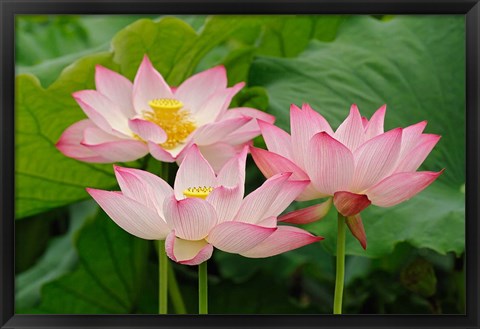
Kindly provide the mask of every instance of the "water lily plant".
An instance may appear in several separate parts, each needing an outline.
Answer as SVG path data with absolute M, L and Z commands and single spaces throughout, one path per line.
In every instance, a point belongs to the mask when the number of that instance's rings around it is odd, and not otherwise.
M 228 88 L 226 71 L 223 66 L 218 66 L 191 76 L 176 88 L 168 85 L 164 78 L 154 67 L 145 54 L 133 82 L 118 73 L 99 65 L 96 66 L 95 78 L 96 90 L 83 90 L 75 92 L 73 96 L 88 118 L 75 123 L 65 130 L 57 143 L 57 148 L 65 155 L 84 162 L 105 163 L 134 161 L 149 153 L 162 162 L 181 162 L 186 149 L 194 142 L 216 170 L 220 169 L 227 160 L 242 150 L 243 146 L 261 133 L 255 119 L 257 118 L 273 124 L 274 117 L 256 109 L 248 108 L 228 109 L 232 98 L 245 86 L 243 82 Z
M 291 180 L 292 173 L 280 173 L 271 177 L 260 187 L 244 198 L 245 166 L 248 147 L 244 147 L 240 153 L 231 159 L 222 167 L 217 175 L 210 164 L 200 152 L 199 147 L 193 144 L 189 149 L 177 172 L 173 189 L 161 178 L 142 170 L 125 168 L 115 166 L 115 173 L 122 192 L 114 192 L 95 189 L 87 189 L 90 194 L 110 217 L 121 227 L 128 232 L 143 239 L 166 240 L 165 249 L 168 256 L 175 262 L 188 265 L 201 265 L 200 271 L 205 271 L 206 262 L 211 256 L 214 248 L 252 258 L 270 257 L 323 239 L 296 227 L 277 224 L 277 218 L 302 191 L 309 184 L 309 180 Z M 207 311 L 201 307 L 201 313 Z M 200 305 L 206 305 L 204 300 Z
M 384 132 L 384 121 L 386 106 L 380 107 L 369 120 L 361 115 L 356 105 L 352 105 L 348 116 L 334 132 L 324 117 L 312 109 L 308 104 L 304 104 L 301 109 L 294 105 L 290 107 L 291 135 L 268 122 L 260 122 L 261 130 L 269 151 L 256 148 L 251 149 L 252 155 L 257 165 L 265 176 L 270 177 L 284 171 L 292 172 L 292 179 L 312 181 L 297 200 L 309 200 L 328 197 L 326 202 L 285 215 L 281 220 L 297 223 L 305 223 L 318 220 L 326 214 L 332 202 L 338 212 L 337 267 L 337 280 L 335 313 L 341 312 L 341 297 L 343 286 L 343 270 L 345 234 L 345 224 L 349 227 L 352 233 L 360 242 L 363 248 L 366 248 L 367 240 L 360 213 L 371 204 L 382 207 L 391 207 L 411 198 L 431 184 L 443 172 L 416 171 L 439 140 L 441 136 L 423 133 L 427 123 L 425 121 L 403 128 L 397 128 Z

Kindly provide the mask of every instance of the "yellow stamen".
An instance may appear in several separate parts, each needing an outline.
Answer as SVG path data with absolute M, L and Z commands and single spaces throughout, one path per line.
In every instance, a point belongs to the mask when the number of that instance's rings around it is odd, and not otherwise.
M 149 102 L 149 105 L 153 111 L 148 111 L 143 114 L 145 119 L 154 123 L 161 127 L 167 133 L 167 141 L 160 145 L 166 149 L 172 149 L 185 140 L 196 128 L 195 124 L 191 118 L 189 110 L 183 109 L 183 104 L 181 101 L 174 99 L 155 99 Z
M 191 187 L 183 191 L 184 196 L 188 198 L 189 197 L 199 198 L 204 199 L 208 196 L 213 189 L 213 187 L 208 187 L 205 186 L 201 187 Z

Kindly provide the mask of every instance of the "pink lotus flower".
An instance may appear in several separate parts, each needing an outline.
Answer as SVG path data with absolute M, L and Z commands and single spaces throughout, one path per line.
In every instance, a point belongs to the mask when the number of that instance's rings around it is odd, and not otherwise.
M 92 189 L 86 189 L 90 194 L 111 218 L 126 231 L 143 239 L 166 239 L 166 252 L 171 259 L 179 263 L 196 266 L 210 258 L 214 247 L 227 252 L 240 254 L 246 257 L 256 258 L 273 256 L 323 239 L 296 227 L 286 226 L 277 226 L 277 217 L 303 190 L 309 181 L 290 181 L 290 173 L 277 174 L 270 178 L 259 188 L 244 198 L 245 164 L 247 152 L 247 147 L 229 161 L 216 175 L 210 165 L 200 153 L 195 143 L 189 150 L 178 170 L 173 189 L 164 181 L 153 174 L 140 170 L 115 167 L 115 172 L 122 192 L 114 192 Z
M 274 117 L 258 110 L 247 108 L 227 109 L 233 97 L 245 84 L 240 83 L 228 89 L 226 72 L 224 66 L 218 66 L 195 75 L 186 80 L 177 88 L 170 87 L 159 72 L 155 69 L 146 55 L 139 68 L 133 83 L 119 74 L 97 64 L 95 76 L 96 90 L 84 90 L 76 92 L 72 95 L 88 117 L 74 124 L 65 130 L 56 146 L 64 155 L 86 162 L 107 163 L 132 161 L 142 157 L 150 152 L 156 159 L 166 162 L 181 162 L 185 150 L 194 142 L 198 145 L 202 153 L 218 171 L 229 158 L 240 152 L 244 145 L 260 134 L 256 118 L 273 123 Z
M 333 203 L 339 212 L 348 218 L 347 223 L 355 236 L 361 240 L 362 245 L 366 248 L 366 239 L 359 213 L 371 204 L 383 207 L 391 207 L 412 197 L 427 187 L 443 172 L 416 171 L 439 140 L 441 136 L 422 133 L 426 125 L 425 121 L 403 128 L 397 128 L 384 133 L 385 105 L 377 110 L 369 120 L 361 116 L 356 105 L 352 105 L 349 115 L 334 133 L 326 119 L 308 105 L 304 104 L 301 109 L 294 105 L 290 108 L 291 124 L 291 135 L 269 123 L 260 121 L 260 127 L 269 151 L 256 148 L 251 149 L 252 155 L 257 165 L 267 178 L 280 172 L 293 172 L 292 179 L 303 180 L 311 180 L 311 183 L 296 200 L 310 200 L 325 197 L 333 197 Z M 298 221 L 298 216 L 307 214 L 308 222 L 320 219 L 325 213 L 326 204 L 321 204 L 301 213 L 293 213 L 288 215 L 287 221 Z

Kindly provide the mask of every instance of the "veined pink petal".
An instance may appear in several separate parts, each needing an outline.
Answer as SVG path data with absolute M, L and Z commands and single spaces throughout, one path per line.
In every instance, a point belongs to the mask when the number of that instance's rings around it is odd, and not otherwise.
M 397 128 L 375 137 L 366 142 L 354 152 L 355 162 L 355 172 L 350 189 L 340 189 L 338 190 L 362 191 L 375 184 L 393 172 L 397 161 L 401 146 L 402 132 L 402 128 Z
M 348 148 L 353 152 L 361 145 L 365 142 L 365 134 L 361 116 L 357 107 L 354 103 L 351 107 L 349 116 L 345 119 L 343 123 L 339 126 L 334 135 L 335 139 L 336 139 Z
M 131 136 L 130 130 L 127 122 L 127 118 L 122 111 L 119 106 L 102 94 L 95 90 L 83 90 L 74 93 L 73 96 L 84 112 L 98 127 L 107 132 L 122 137 L 127 136 Z
M 277 255 L 318 241 L 323 240 L 323 237 L 316 237 L 304 230 L 290 226 L 278 226 L 277 230 L 262 242 L 253 248 L 244 252 L 240 253 L 243 256 L 251 258 L 262 258 Z
M 368 124 L 368 119 L 366 117 L 362 116 L 362 122 L 364 129 L 365 129 Z
M 347 217 L 349 216 L 353 216 L 359 213 L 371 204 L 371 203 L 367 196 L 363 194 L 357 194 L 346 191 L 338 191 L 340 192 L 335 192 L 333 200 L 334 204 L 336 208 L 342 215 Z
M 66 129 L 62 134 L 59 140 L 56 144 L 57 149 L 65 155 L 72 158 L 82 161 L 86 162 L 101 163 L 106 163 L 110 162 L 110 160 L 98 154 L 86 147 L 80 144 L 84 137 L 83 137 L 85 129 L 94 127 L 94 128 L 98 129 L 90 119 L 85 119 L 75 123 Z
M 384 133 L 384 121 L 386 109 L 386 105 L 383 105 L 373 114 L 370 120 L 365 127 L 365 136 L 366 140 L 370 139 L 383 133 Z
M 164 218 L 163 207 L 165 198 L 173 196 L 173 190 L 164 180 L 157 176 L 146 171 L 137 169 L 125 168 L 117 166 L 114 166 L 115 174 L 119 185 L 124 195 L 141 203 L 148 206 L 153 209 L 156 209 L 162 218 Z
M 274 232 L 276 231 L 276 228 L 270 228 L 237 221 L 228 221 L 216 225 L 210 232 L 206 240 L 215 247 L 223 251 L 231 253 L 240 253 L 252 248 L 264 240 Z
M 229 187 L 237 186 L 235 185 L 241 186 L 243 197 L 243 189 L 245 182 L 245 173 L 246 159 L 248 151 L 248 147 L 246 146 L 237 154 L 228 161 L 222 168 L 219 172 L 217 178 L 217 184 Z
M 243 196 L 243 191 L 244 187 L 240 185 L 236 185 L 238 186 L 230 187 L 220 186 L 215 188 L 208 196 L 206 200 L 214 207 L 217 215 L 218 223 L 221 223 L 227 221 L 232 221 L 237 213 L 242 202 Z
M 321 115 L 313 110 L 310 106 L 304 105 L 301 111 L 296 105 L 291 105 L 290 109 L 291 127 L 291 139 L 292 143 L 293 159 L 297 165 L 304 168 L 304 165 L 309 155 L 307 148 L 308 142 L 315 134 L 324 131 L 332 135 L 334 134 L 329 124 Z
M 133 104 L 135 109 L 138 114 L 142 114 L 143 111 L 150 109 L 149 102 L 155 99 L 167 98 L 169 99 L 173 98 L 173 94 L 170 88 L 160 73 L 155 69 L 147 56 L 145 55 L 135 77 L 133 85 Z
M 401 160 L 396 169 L 395 172 L 412 172 L 417 170 L 426 158 L 430 153 L 435 145 L 437 144 L 441 137 L 442 136 L 431 134 L 422 134 L 419 138 L 420 141 L 415 148 L 405 155 L 405 157 Z
M 277 191 L 275 200 L 273 202 L 267 210 L 263 215 L 263 218 L 272 216 L 276 217 L 286 209 L 300 194 L 310 182 L 309 180 L 297 181 L 299 180 L 288 180 L 283 186 L 282 188 Z
M 419 144 L 422 134 L 427 124 L 426 120 L 407 127 L 403 129 L 402 136 L 402 141 L 400 151 L 398 158 L 397 163 L 399 163 Z
M 115 141 L 102 143 L 98 144 L 87 144 L 86 142 L 82 142 L 81 145 L 98 154 L 100 154 L 105 158 L 109 159 L 109 162 L 124 162 L 133 161 L 138 159 L 148 154 L 148 150 L 145 144 L 139 141 L 131 140 L 121 140 Z
M 85 128 L 83 132 L 83 137 L 80 141 L 80 143 L 91 145 L 93 145 L 105 143 L 109 142 L 124 141 L 129 139 L 123 139 L 108 133 L 94 125 Z
M 100 206 L 115 223 L 129 233 L 138 237 L 145 239 L 163 240 L 169 232 L 167 225 L 163 219 L 157 214 L 155 210 L 151 209 L 140 203 L 125 196 L 120 193 L 87 188 L 87 192 L 91 195 Z
M 291 176 L 291 173 L 281 173 L 270 178 L 266 181 L 257 189 L 245 197 L 235 218 L 238 221 L 255 224 L 267 217 L 272 215 L 265 215 L 270 212 L 270 208 L 277 198 L 277 194 L 281 193 L 287 181 Z
M 280 155 L 288 159 L 293 159 L 293 152 L 292 147 L 291 136 L 283 130 L 277 127 L 272 124 L 259 120 L 258 119 L 258 124 L 260 128 L 267 147 L 269 151 Z
M 174 189 L 177 199 L 181 199 L 184 198 L 183 192 L 188 188 L 201 187 L 213 187 L 217 186 L 215 174 L 209 163 L 205 159 L 200 152 L 197 146 L 194 143 L 188 150 L 186 155 L 178 170 L 174 184 Z
M 251 120 L 250 118 L 246 117 L 240 117 L 236 118 L 228 119 L 222 121 L 210 123 L 204 125 L 198 128 L 193 134 L 193 141 L 198 145 L 207 145 L 215 143 L 220 141 L 225 140 L 225 137 L 245 124 Z
M 439 172 L 418 172 L 396 173 L 384 179 L 369 189 L 365 192 L 372 203 L 372 204 L 383 207 L 390 207 L 409 199 L 420 192 L 432 183 L 444 170 L 444 169 Z
M 277 226 L 278 218 L 274 216 L 270 216 L 258 222 L 256 225 L 269 228 L 277 228 Z
M 156 159 L 163 162 L 175 162 L 176 158 L 171 153 L 164 149 L 159 145 L 153 142 L 149 141 L 147 143 L 148 149 L 151 155 Z
M 221 168 L 225 166 L 227 162 L 239 152 L 242 148 L 242 146 L 239 147 L 230 145 L 230 144 L 222 142 L 218 142 L 210 145 L 203 145 L 198 147 L 204 157 L 212 167 L 215 172 L 220 172 Z
M 244 117 L 244 116 L 257 119 L 268 123 L 273 124 L 275 121 L 275 117 L 272 115 L 262 111 L 256 109 L 245 107 L 242 107 L 238 108 L 233 108 L 226 110 L 223 116 L 221 117 L 224 119 L 236 117 Z
M 363 249 L 366 249 L 367 245 L 367 239 L 365 231 L 362 220 L 360 214 L 355 214 L 357 215 L 347 217 L 346 220 L 347 225 L 352 234 L 360 243 Z
M 328 198 L 327 200 L 321 203 L 308 207 L 290 212 L 279 217 L 277 221 L 282 222 L 296 224 L 306 224 L 320 220 L 324 218 L 328 213 L 331 207 L 332 203 L 332 198 Z
M 227 109 L 232 99 L 245 84 L 243 83 L 239 83 L 234 86 L 225 90 L 220 90 L 211 95 L 203 104 L 200 108 L 194 109 L 188 109 L 192 113 L 194 117 L 198 127 L 199 127 L 207 123 L 214 122 L 219 118 L 221 118 Z
M 100 65 L 96 65 L 95 82 L 97 90 L 119 106 L 125 117 L 129 118 L 134 116 L 136 114 L 132 102 L 132 95 L 133 85 L 131 81 L 118 73 L 108 69 Z
M 173 195 L 172 197 L 166 198 L 164 202 L 164 209 L 165 219 L 169 227 L 175 231 L 177 237 L 187 240 L 200 240 L 205 238 L 211 229 L 217 222 L 217 218 L 215 210 L 207 201 L 197 198 L 188 198 L 178 201 Z
M 181 264 L 188 265 L 197 265 L 202 263 L 210 258 L 213 252 L 213 246 L 209 244 L 204 240 L 193 241 L 180 239 L 175 236 L 175 231 L 172 231 L 167 237 L 165 243 L 165 249 L 168 256 L 172 260 Z
M 277 174 L 284 172 L 291 172 L 292 174 L 291 179 L 296 180 L 309 180 L 309 176 L 299 167 L 295 163 L 281 155 L 262 149 L 254 147 L 250 147 L 250 150 L 255 163 L 267 179 Z
M 190 77 L 179 86 L 175 91 L 175 98 L 181 99 L 188 108 L 199 108 L 206 100 L 212 94 L 220 90 L 225 90 L 227 87 L 227 76 L 225 68 L 222 66 L 218 66 L 201 72 Z
M 305 168 L 313 184 L 317 190 L 328 195 L 332 195 L 337 191 L 342 190 L 346 190 L 352 181 L 354 169 L 354 156 L 348 148 L 325 132 L 321 132 L 312 137 L 308 145 L 308 156 L 305 163 Z
M 167 139 L 167 135 L 165 131 L 161 127 L 154 123 L 146 120 L 138 119 L 133 119 L 128 121 L 129 126 L 133 133 L 139 136 L 142 140 L 146 141 L 150 141 L 154 143 L 159 144 L 164 143 Z

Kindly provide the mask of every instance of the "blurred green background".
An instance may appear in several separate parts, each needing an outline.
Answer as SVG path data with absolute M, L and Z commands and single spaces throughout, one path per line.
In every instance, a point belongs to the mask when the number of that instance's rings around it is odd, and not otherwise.
M 145 52 L 171 85 L 177 85 L 194 73 L 219 64 L 226 65 L 230 85 L 243 80 L 248 84 L 235 98 L 231 106 L 250 106 L 269 112 L 277 117 L 277 126 L 289 131 L 289 104 L 309 103 L 336 127 L 347 115 L 351 104 L 356 102 L 362 114 L 368 117 L 383 104 L 387 104 L 386 129 L 409 125 L 428 119 L 426 133 L 442 134 L 442 139 L 422 166 L 422 170 L 447 170 L 433 185 L 411 200 L 392 208 L 369 207 L 362 215 L 368 239 L 366 252 L 347 232 L 346 286 L 344 300 L 344 313 L 383 314 L 457 314 L 465 312 L 465 188 L 465 87 L 464 16 L 176 16 L 16 16 L 16 284 L 16 313 L 82 313 L 157 313 L 157 257 L 153 243 L 130 236 L 115 225 L 88 197 L 85 187 L 117 190 L 112 165 L 85 164 L 65 157 L 53 147 L 62 131 L 85 116 L 71 96 L 73 91 L 94 88 L 94 66 L 99 63 L 132 79 Z M 325 220 L 302 227 L 327 239 L 322 242 L 267 259 L 249 259 L 216 250 L 209 264 L 209 313 L 271 314 L 332 313 L 334 281 L 335 215 L 333 209 Z M 197 268 L 173 264 L 188 313 L 197 313 Z M 251 191 L 265 180 L 249 158 L 247 173 L 247 191 Z M 148 158 L 148 169 L 159 173 L 161 164 Z M 181 311 L 177 303 L 168 307 L 172 313 Z M 313 203 L 292 204 L 289 210 Z M 264 147 L 262 139 L 256 138 L 255 146 Z M 125 164 L 137 168 L 140 162 Z

